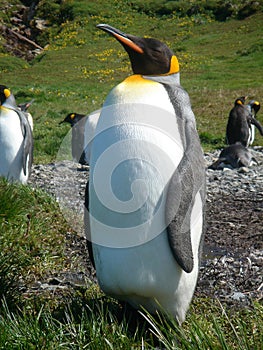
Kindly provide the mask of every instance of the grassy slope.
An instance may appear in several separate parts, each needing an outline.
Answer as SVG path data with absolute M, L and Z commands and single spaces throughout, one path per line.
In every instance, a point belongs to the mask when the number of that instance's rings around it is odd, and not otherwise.
M 118 43 L 94 27 L 97 23 L 106 22 L 132 34 L 153 36 L 166 41 L 178 55 L 181 65 L 181 82 L 190 95 L 201 135 L 206 149 L 222 146 L 227 115 L 236 96 L 246 94 L 261 101 L 262 91 L 262 14 L 258 14 L 243 21 L 231 21 L 224 23 L 206 21 L 201 25 L 190 19 L 158 19 L 134 12 L 122 1 L 113 1 L 111 6 L 103 1 L 88 1 L 89 11 L 82 19 L 65 25 L 49 47 L 30 65 L 21 60 L 0 54 L 0 68 L 1 84 L 6 84 L 12 88 L 19 102 L 35 97 L 35 103 L 31 108 L 35 121 L 35 162 L 48 162 L 54 159 L 63 136 L 68 130 L 67 126 L 58 127 L 58 123 L 69 111 L 89 112 L 99 107 L 109 90 L 131 72 L 127 57 Z M 4 293 L 10 309 L 16 301 L 21 308 L 21 313 L 13 313 L 0 307 L 0 348 L 11 349 L 23 348 L 28 349 L 78 349 L 82 348 L 97 349 L 120 349 L 143 348 L 143 340 L 147 349 L 155 348 L 149 331 L 144 331 L 143 321 L 131 331 L 129 314 L 120 321 L 118 316 L 122 309 L 116 302 L 103 298 L 97 290 L 73 290 L 71 296 L 65 296 L 67 302 L 74 304 L 74 315 L 69 312 L 62 322 L 60 310 L 64 310 L 65 299 L 50 294 L 47 299 L 23 300 L 16 283 L 25 280 L 31 282 L 35 279 L 45 279 L 45 274 L 55 271 L 61 271 L 72 267 L 64 252 L 65 233 L 69 230 L 55 203 L 43 192 L 24 186 L 10 185 L 0 181 L 0 227 L 1 231 L 0 278 L 0 299 Z M 183 329 L 179 329 L 172 321 L 147 319 L 167 349 L 260 349 L 263 340 L 262 305 L 255 304 L 248 310 L 229 311 L 226 315 L 216 302 L 195 298 Z M 85 1 L 77 1 L 78 11 L 86 14 Z M 82 305 L 86 305 L 85 312 L 81 317 Z M 263 144 L 261 139 L 257 137 L 257 144 Z
M 35 121 L 35 162 L 45 162 L 53 160 L 62 139 L 68 129 L 67 125 L 58 126 L 58 122 L 69 112 L 87 113 L 99 108 L 111 88 L 131 73 L 127 55 L 116 41 L 95 28 L 96 24 L 106 22 L 130 33 L 155 37 L 167 42 L 176 53 L 181 65 L 181 82 L 190 95 L 198 126 L 198 128 L 205 150 L 223 146 L 225 129 L 228 114 L 236 97 L 245 94 L 260 101 L 263 94 L 263 78 L 261 72 L 263 64 L 262 48 L 263 44 L 262 12 L 241 21 L 233 20 L 226 22 L 212 22 L 208 19 L 168 18 L 158 18 L 135 12 L 124 2 L 116 2 L 100 11 L 103 2 L 97 2 L 97 6 L 92 7 L 93 2 L 90 2 L 87 12 L 82 7 L 82 17 L 62 26 L 61 30 L 44 53 L 36 58 L 32 65 L 19 61 L 20 65 L 14 64 L 14 59 L 8 60 L 6 56 L 0 58 L 0 67 L 5 66 L 6 72 L 1 72 L 1 82 L 11 87 L 19 100 L 35 98 L 35 103 L 31 108 Z M 263 140 L 257 133 L 256 144 L 263 145 Z M 259 112 L 259 119 L 263 121 Z

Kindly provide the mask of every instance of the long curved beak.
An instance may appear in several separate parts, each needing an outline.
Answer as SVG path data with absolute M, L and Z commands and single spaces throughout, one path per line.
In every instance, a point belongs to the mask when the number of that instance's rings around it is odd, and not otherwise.
M 107 24 L 98 24 L 96 27 L 112 35 L 122 44 L 129 47 L 135 51 L 142 54 L 144 53 L 143 49 L 141 48 L 130 39 L 128 38 L 127 34 L 126 34 L 115 28 Z

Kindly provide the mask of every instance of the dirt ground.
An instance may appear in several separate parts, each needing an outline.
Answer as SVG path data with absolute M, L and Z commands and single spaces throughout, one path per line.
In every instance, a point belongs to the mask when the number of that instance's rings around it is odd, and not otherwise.
M 258 300 L 263 300 L 263 231 L 261 225 L 263 221 L 263 191 L 260 191 L 260 181 L 257 186 L 253 185 L 253 190 L 240 192 L 238 196 L 230 192 L 227 194 L 210 192 L 207 198 L 207 227 L 204 244 L 203 257 L 196 291 L 196 295 L 201 295 L 218 298 L 229 303 L 240 303 L 249 304 L 252 298 Z M 47 276 L 45 280 L 39 281 L 33 286 L 28 286 L 26 293 L 37 293 L 41 290 L 46 292 L 50 290 L 53 294 L 57 290 L 67 290 L 87 286 L 92 282 L 96 282 L 96 275 L 88 256 L 85 238 L 79 234 L 66 233 L 66 256 L 69 261 L 70 271 L 57 271 Z M 83 198 L 86 182 L 86 177 L 85 173 L 72 168 L 66 164 L 62 168 L 65 189 L 72 188 L 72 183 L 68 183 L 77 173 L 78 177 L 74 185 L 76 189 L 70 192 L 69 197 L 74 193 L 79 193 Z M 45 189 L 51 184 L 45 180 L 52 178 L 53 166 L 45 166 L 40 169 L 36 168 L 31 181 Z M 71 199 L 74 207 L 79 200 L 79 197 Z M 59 186 L 62 186 L 61 176 L 58 175 Z M 55 188 L 50 188 L 49 192 L 53 193 Z M 41 174 L 49 174 L 41 179 Z
M 205 244 L 210 247 L 234 254 L 238 254 L 240 251 L 243 252 L 249 253 L 251 249 L 263 250 L 263 231 L 262 227 L 263 217 L 263 193 L 256 193 L 253 195 L 245 193 L 246 196 L 242 198 L 229 195 L 220 197 L 216 199 L 212 202 L 208 203 L 207 214 L 207 231 L 205 240 Z
M 263 291 L 263 232 L 262 228 L 263 214 L 263 193 L 258 193 L 244 193 L 244 197 L 238 197 L 231 195 L 219 196 L 212 201 L 207 203 L 207 230 L 205 238 L 203 260 L 197 288 L 197 292 L 208 296 L 217 297 L 223 300 L 249 303 L 251 297 L 262 301 Z

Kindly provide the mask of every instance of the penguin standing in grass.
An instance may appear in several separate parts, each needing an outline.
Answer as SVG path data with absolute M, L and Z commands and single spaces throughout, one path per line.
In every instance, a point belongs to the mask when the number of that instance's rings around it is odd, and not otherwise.
M 31 113 L 28 112 L 28 108 L 31 106 L 34 101 L 34 99 L 31 100 L 31 101 L 19 104 L 18 105 L 19 109 L 25 114 L 27 118 L 32 131 L 33 131 L 33 118 L 31 114 Z
M 247 107 L 250 113 L 249 126 L 249 137 L 248 144 L 251 145 L 253 144 L 255 137 L 255 128 L 257 128 L 262 136 L 263 136 L 263 128 L 259 121 L 256 118 L 256 116 L 258 112 L 260 109 L 260 104 L 258 101 L 252 100 L 248 103 Z
M 23 111 L 17 107 L 14 97 L 9 88 L 3 85 L 0 85 L 0 159 L 0 176 L 6 177 L 8 180 L 20 182 L 24 184 L 27 182 L 31 168 L 33 156 L 33 140 L 32 131 L 27 118 Z
M 105 293 L 118 299 L 126 301 L 136 308 L 143 307 L 153 313 L 159 310 L 169 313 L 177 319 L 179 323 L 183 322 L 194 292 L 199 270 L 204 230 L 205 180 L 205 165 L 189 97 L 180 85 L 178 61 L 173 52 L 163 43 L 155 39 L 138 37 L 126 34 L 106 24 L 99 24 L 98 28 L 112 35 L 124 48 L 128 54 L 134 74 L 112 89 L 105 101 L 99 117 L 92 148 L 90 167 L 90 179 L 87 185 L 85 203 L 85 228 L 91 257 L 94 261 L 99 284 Z

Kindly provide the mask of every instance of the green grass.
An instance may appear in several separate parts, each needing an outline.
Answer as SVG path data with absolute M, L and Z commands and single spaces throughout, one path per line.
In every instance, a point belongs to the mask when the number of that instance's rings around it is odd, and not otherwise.
M 228 114 L 237 96 L 247 95 L 260 101 L 263 94 L 263 56 L 262 0 L 258 12 L 242 20 L 236 20 L 235 16 L 224 22 L 215 21 L 210 12 L 205 10 L 190 17 L 183 15 L 188 8 L 182 7 L 181 13 L 175 12 L 173 6 L 189 6 L 184 2 L 158 2 L 132 1 L 79 1 L 72 2 L 72 20 L 57 26 L 54 22 L 47 33 L 50 42 L 42 54 L 29 63 L 4 53 L 2 37 L 0 41 L 0 68 L 1 84 L 6 84 L 13 90 L 18 102 L 36 99 L 30 110 L 34 118 L 34 163 L 44 163 L 54 161 L 62 141 L 69 129 L 67 125 L 58 125 L 68 112 L 88 113 L 100 107 L 111 88 L 124 79 L 131 71 L 127 55 L 116 41 L 95 27 L 99 23 L 108 23 L 128 33 L 155 37 L 166 42 L 175 52 L 179 59 L 181 70 L 181 83 L 189 93 L 196 118 L 201 142 L 206 151 L 224 146 L 225 130 Z M 171 318 L 160 315 L 153 317 L 145 312 L 138 315 L 116 301 L 104 296 L 97 286 L 73 287 L 59 293 L 44 291 L 38 294 L 24 292 L 22 285 L 30 285 L 58 272 L 79 269 L 78 262 L 69 259 L 66 248 L 68 234 L 73 238 L 75 234 L 64 219 L 56 202 L 43 191 L 0 180 L 0 349 L 154 349 L 164 347 L 168 349 L 191 349 L 260 350 L 263 342 L 263 306 L 254 300 L 249 308 L 231 309 L 215 300 L 195 296 L 185 323 L 181 329 Z M 0 11 L 0 20 L 8 24 L 11 12 Z M 255 144 L 263 146 L 263 138 L 257 134 Z M 20 3 L 16 1 L 3 1 L 2 5 Z M 56 0 L 53 14 L 60 9 Z M 258 119 L 263 123 L 261 111 Z M 166 10 L 166 16 L 159 15 Z
M 153 316 L 144 311 L 137 313 L 113 300 L 106 298 L 97 292 L 93 292 L 93 298 L 78 294 L 73 296 L 70 304 L 58 313 L 45 306 L 40 307 L 38 311 L 26 308 L 19 312 L 11 312 L 4 300 L 1 310 L 0 319 L 0 348 L 11 349 L 89 349 L 93 350 L 110 349 L 142 349 L 195 350 L 221 349 L 228 350 L 260 350 L 262 345 L 263 317 L 263 306 L 255 302 L 250 308 L 231 311 L 227 310 L 215 300 L 194 300 L 186 321 L 183 327 L 179 327 L 175 320 L 163 314 Z
M 29 283 L 31 277 L 39 278 L 65 263 L 62 258 L 64 237 L 65 233 L 68 228 L 56 202 L 48 195 L 44 192 L 39 190 L 35 190 L 28 186 L 15 184 L 10 184 L 4 180 L 0 180 L 0 224 L 1 238 L 0 236 L 1 253 L 0 258 L 5 259 L 6 256 L 11 256 L 15 266 L 19 265 L 23 266 L 23 275 Z

